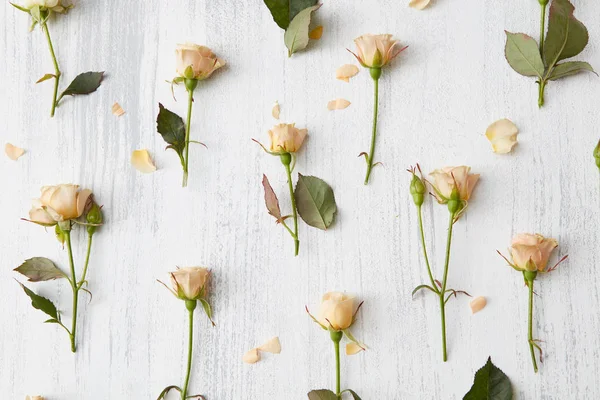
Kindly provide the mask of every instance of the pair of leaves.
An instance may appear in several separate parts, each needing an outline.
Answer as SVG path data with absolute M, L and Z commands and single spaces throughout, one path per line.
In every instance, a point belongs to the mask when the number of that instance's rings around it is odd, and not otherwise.
M 314 390 L 308 393 L 308 400 L 340 400 L 337 396 L 333 391 L 325 389 L 319 390 Z M 351 395 L 353 400 L 362 400 L 353 390 L 347 389 L 342 392 L 342 394 L 347 393 Z
M 333 223 L 337 209 L 333 189 L 324 181 L 319 178 L 311 176 L 304 176 L 298 173 L 298 179 L 294 193 L 297 211 L 302 219 L 309 225 L 325 231 Z M 282 223 L 288 216 L 282 217 L 278 199 L 267 178 L 264 174 L 262 183 L 265 191 L 265 202 L 269 214 L 276 218 L 278 223 Z
M 54 264 L 50 259 L 42 257 L 35 257 L 27 260 L 18 267 L 13 270 L 27 277 L 29 282 L 39 282 L 63 278 L 67 278 L 67 275 Z
M 476 372 L 473 385 L 469 392 L 464 396 L 463 400 L 512 400 L 513 396 L 512 386 L 508 377 L 498 368 L 492 363 L 491 358 L 488 358 L 486 364 Z
M 186 130 L 184 121 L 179 115 L 167 109 L 161 104 L 159 102 L 159 113 L 157 117 L 157 131 L 162 137 L 164 141 L 168 144 L 167 149 L 172 149 L 177 152 L 181 160 L 183 160 L 183 152 L 186 146 Z
M 305 48 L 308 44 L 309 40 L 309 27 L 312 13 L 320 7 L 317 0 L 264 0 L 264 2 L 272 14 L 274 20 L 281 29 L 285 30 L 284 40 L 285 44 L 288 49 L 288 55 L 290 56 L 294 53 Z

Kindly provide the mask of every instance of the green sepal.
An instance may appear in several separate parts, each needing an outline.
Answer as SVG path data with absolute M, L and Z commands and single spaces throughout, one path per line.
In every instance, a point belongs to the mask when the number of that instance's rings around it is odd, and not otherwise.
M 14 3 L 10 2 L 11 5 L 17 9 L 24 12 L 29 14 L 30 12 L 29 10 Z
M 425 284 L 423 284 L 414 288 L 411 294 L 411 296 L 414 296 L 418 291 L 423 289 L 427 289 L 437 294 L 439 294 L 439 292 L 437 290 L 430 286 Z
M 203 309 L 213 326 L 217 326 L 216 325 L 212 318 L 212 309 L 210 305 L 206 299 L 200 298 L 199 300 L 202 305 Z

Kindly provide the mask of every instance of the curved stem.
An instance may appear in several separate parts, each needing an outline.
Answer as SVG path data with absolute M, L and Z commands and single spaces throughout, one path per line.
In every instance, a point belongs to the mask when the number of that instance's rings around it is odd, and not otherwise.
M 187 366 L 187 370 L 186 374 L 185 381 L 181 395 L 181 400 L 185 400 L 187 396 L 187 393 L 190 377 L 192 361 L 193 339 L 193 323 L 194 309 L 188 309 L 189 322 L 189 326 L 188 351 Z
M 376 137 L 377 129 L 378 107 L 378 85 L 379 79 L 374 79 L 374 96 L 373 119 L 372 134 L 370 150 L 369 154 L 367 156 L 367 161 L 368 165 L 367 167 L 367 171 L 364 183 L 366 185 L 368 184 L 371 172 L 373 165 L 375 150 Z
M 71 275 L 71 284 L 73 293 L 72 308 L 72 324 L 70 333 L 71 345 L 71 351 L 76 353 L 76 347 L 75 343 L 76 335 L 76 329 L 78 302 L 78 294 L 79 290 L 77 286 L 77 282 L 73 257 L 71 239 L 71 234 L 70 230 L 64 232 L 66 240 L 69 259 Z
M 340 362 L 340 341 L 335 341 L 334 339 L 334 343 L 336 362 L 336 396 L 341 399 L 341 383 Z
M 537 373 L 538 371 L 537 361 L 536 360 L 533 341 L 533 298 L 534 294 L 533 287 L 533 280 L 528 281 L 529 293 L 528 318 L 528 342 L 529 344 L 531 357 L 533 365 L 534 372 Z
M 57 60 L 52 42 L 47 24 L 47 22 L 41 23 L 41 27 L 46 37 L 53 62 L 55 71 L 55 82 L 52 101 L 51 113 L 51 117 L 54 117 L 56 107 L 58 102 L 57 100 L 59 81 L 61 74 Z
M 78 284 L 78 289 L 85 282 L 88 269 L 89 262 L 92 244 L 92 240 L 93 234 L 88 234 L 88 241 L 86 255 L 84 267 L 81 279 Z
M 286 171 L 288 182 L 289 191 L 290 195 L 293 214 L 294 224 L 294 232 L 291 236 L 294 238 L 295 248 L 295 256 L 297 256 L 299 251 L 298 227 L 298 218 L 296 204 L 293 187 L 292 180 L 291 172 L 291 168 L 289 164 L 284 164 Z
M 446 328 L 445 317 L 445 305 L 446 305 L 444 297 L 446 291 L 450 257 L 452 236 L 454 219 L 455 214 L 451 212 L 450 214 L 447 238 L 446 249 L 446 254 L 444 268 L 444 272 L 441 291 L 439 295 L 440 299 L 441 314 L 442 334 L 443 361 L 446 362 L 447 360 Z
M 422 206 L 419 205 L 417 208 L 418 212 L 419 227 L 421 243 L 426 264 L 431 284 L 433 288 L 437 290 L 434 278 L 432 273 L 428 256 L 426 247 L 424 233 L 422 217 Z
M 184 170 L 182 187 L 186 187 L 188 180 L 189 155 L 190 132 L 191 130 L 191 120 L 193 100 L 193 90 L 188 90 L 188 108 L 187 113 L 186 134 L 185 145 Z

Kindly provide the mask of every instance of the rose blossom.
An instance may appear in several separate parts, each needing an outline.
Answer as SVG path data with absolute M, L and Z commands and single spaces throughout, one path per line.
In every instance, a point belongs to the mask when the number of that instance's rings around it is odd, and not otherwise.
M 352 324 L 355 311 L 355 298 L 340 292 L 328 292 L 323 296 L 319 311 L 319 315 L 318 320 L 320 324 L 326 327 L 330 327 L 337 331 L 348 329 Z
M 509 250 L 513 261 L 512 266 L 518 270 L 527 271 L 545 271 L 548 261 L 554 249 L 558 246 L 558 242 L 554 239 L 545 237 L 539 234 L 517 234 L 513 239 Z
M 480 177 L 480 174 L 470 174 L 471 167 L 466 166 L 460 166 L 456 167 L 447 167 L 434 171 L 430 174 L 434 179 L 433 187 L 435 196 L 440 204 L 446 204 L 451 199 L 452 195 L 455 190 L 459 197 L 460 198 L 456 200 L 467 201 L 470 199 L 473 190 Z
M 370 34 L 366 34 L 359 37 L 354 40 L 357 48 L 357 52 L 356 57 L 363 67 L 370 68 L 380 68 L 386 65 L 403 50 L 398 48 L 398 41 L 394 39 L 391 34 L 382 34 L 376 35 Z
M 294 153 L 298 151 L 302 145 L 307 135 L 307 129 L 299 129 L 295 127 L 295 124 L 288 124 L 282 123 L 275 126 L 268 132 L 271 140 L 270 150 L 277 153 L 284 152 Z
M 184 267 L 170 273 L 172 290 L 177 297 L 183 300 L 197 300 L 206 297 L 206 284 L 211 272 L 208 269 L 200 267 Z
M 41 225 L 51 226 L 59 222 L 65 221 L 78 218 L 83 214 L 92 194 L 92 190 L 86 189 L 79 191 L 79 186 L 71 184 L 63 184 L 54 186 L 42 186 L 40 198 L 33 201 L 32 209 L 29 212 L 30 220 Z
M 176 51 L 176 68 L 178 75 L 184 78 L 203 80 L 211 76 L 214 71 L 225 65 L 225 62 L 215 56 L 215 54 L 207 47 L 194 44 L 178 44 Z

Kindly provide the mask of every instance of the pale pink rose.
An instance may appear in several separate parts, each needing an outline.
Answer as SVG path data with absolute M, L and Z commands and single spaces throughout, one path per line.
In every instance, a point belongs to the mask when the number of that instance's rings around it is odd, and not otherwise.
M 29 213 L 30 220 L 39 224 L 49 226 L 59 222 L 75 219 L 81 216 L 84 212 L 92 194 L 92 190 L 86 189 L 79 191 L 79 186 L 71 184 L 62 184 L 55 186 L 46 186 L 41 188 L 41 195 L 39 199 L 34 199 L 32 207 Z
M 525 271 L 545 271 L 548 261 L 554 249 L 558 246 L 558 242 L 554 239 L 545 237 L 538 234 L 518 234 L 513 238 L 511 246 L 509 250 L 512 257 L 513 265 L 517 269 Z
M 214 71 L 225 65 L 224 61 L 216 57 L 214 53 L 207 47 L 193 44 L 178 44 L 176 51 L 176 68 L 178 75 L 192 79 L 203 80 L 211 76 Z M 187 68 L 191 69 L 191 76 L 186 74 Z
M 446 204 L 451 197 L 452 194 L 455 188 L 461 201 L 468 201 L 477 182 L 478 182 L 480 175 L 470 173 L 471 168 L 467 166 L 459 166 L 457 167 L 447 167 L 434 171 L 430 174 L 434 179 L 433 185 L 434 189 L 434 194 L 440 204 Z
M 337 331 L 348 329 L 352 324 L 355 311 L 355 298 L 340 292 L 328 292 L 323 296 L 319 311 L 318 322 L 325 327 L 330 327 Z
M 302 145 L 307 135 L 307 129 L 299 129 L 295 127 L 295 124 L 287 124 L 283 123 L 274 126 L 269 132 L 268 131 L 271 141 L 270 151 L 278 153 L 294 153 L 298 151 Z
M 386 65 L 402 51 L 397 40 L 393 39 L 392 34 L 382 34 L 376 35 L 370 34 L 366 34 L 359 37 L 354 40 L 357 49 L 355 55 L 356 57 L 363 67 L 372 68 L 380 68 Z
M 211 272 L 208 269 L 200 267 L 183 267 L 185 268 L 180 268 L 170 274 L 171 278 L 171 285 L 173 291 L 177 297 L 183 300 L 197 300 L 201 298 L 205 298 L 207 294 L 207 290 L 206 285 Z

